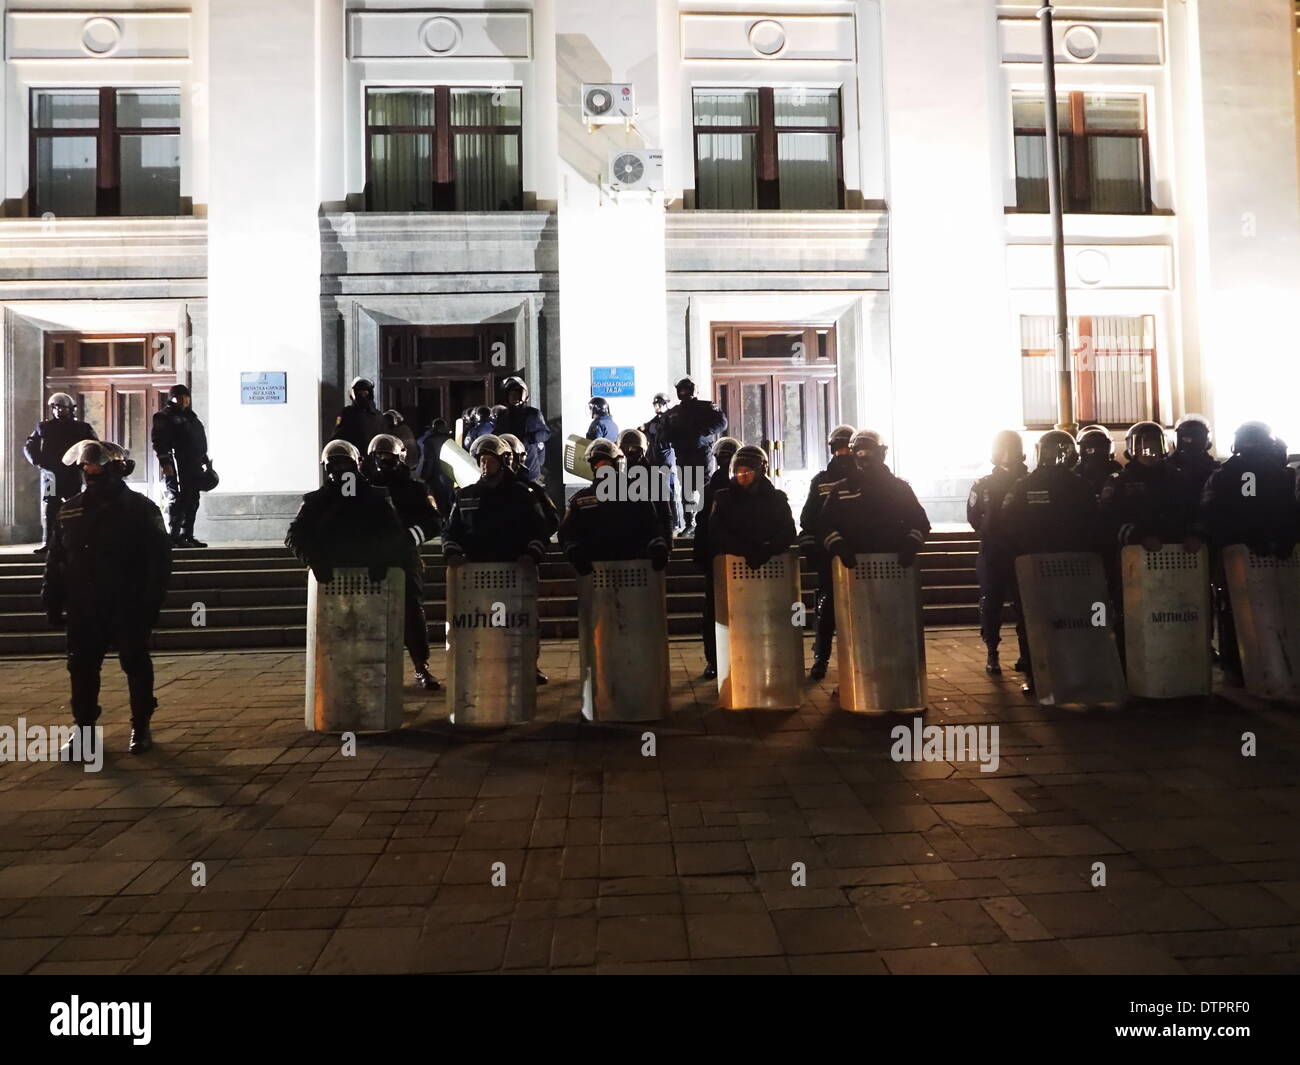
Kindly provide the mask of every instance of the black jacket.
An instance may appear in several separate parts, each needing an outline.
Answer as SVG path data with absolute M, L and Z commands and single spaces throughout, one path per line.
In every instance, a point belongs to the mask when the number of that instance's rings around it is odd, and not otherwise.
M 354 402 L 345 406 L 337 417 L 334 431 L 329 440 L 345 440 L 355 446 L 362 457 L 366 456 L 369 443 L 375 436 L 388 432 L 387 422 L 382 413 L 374 406 L 373 402 L 361 405 Z
M 416 547 L 437 536 L 441 528 L 441 520 L 424 484 L 412 477 L 407 467 L 399 466 L 393 471 L 382 471 L 368 461 L 363 468 L 366 479 L 374 486 L 387 490 L 391 502 Z
M 826 469 L 817 473 L 812 479 L 807 497 L 800 516 L 800 546 L 805 556 L 812 565 L 820 567 L 825 565 L 828 559 L 821 545 L 820 517 L 826 501 L 836 483 L 850 477 L 856 468 L 854 457 L 850 454 L 832 456 Z
M 1205 487 L 1205 483 L 1214 472 L 1220 468 L 1220 463 L 1208 451 L 1190 452 L 1175 452 L 1167 460 L 1172 467 L 1181 472 L 1190 480 L 1198 493 Z
M 714 403 L 692 397 L 681 401 L 667 412 L 667 438 L 681 465 L 707 465 L 710 445 L 728 426 L 726 415 Z
M 521 403 L 513 408 L 509 407 L 494 420 L 490 431 L 499 436 L 506 433 L 516 436 L 525 445 L 527 480 L 538 481 L 541 475 L 546 443 L 552 435 L 539 408 Z
M 62 462 L 63 456 L 69 448 L 80 441 L 97 439 L 95 432 L 88 423 L 75 419 L 52 418 L 39 422 L 24 444 L 24 452 L 30 464 L 54 474 L 56 494 L 63 499 L 67 499 L 82 489 L 82 475 L 80 466 L 65 466 Z
M 649 501 L 610 500 L 600 501 L 596 484 L 580 489 L 573 497 L 559 530 L 560 541 L 566 556 L 572 563 L 646 558 L 654 548 L 667 549 L 659 514 Z
M 1010 467 L 998 466 L 989 474 L 975 482 L 968 497 L 966 510 L 968 522 L 980 537 L 981 553 L 1005 553 L 1008 549 L 1007 537 L 1003 529 L 1003 505 L 1008 494 L 1016 482 L 1028 474 L 1027 466 L 1023 462 Z
M 919 548 L 930 531 L 929 519 L 908 482 L 896 476 L 883 464 L 873 463 L 865 468 L 855 467 L 849 477 L 835 484 L 825 501 L 818 524 L 823 550 L 833 556 L 845 541 L 854 553 L 889 553 L 903 551 L 910 543 Z
M 306 495 L 287 532 L 284 544 L 322 580 L 328 580 L 335 567 L 364 567 L 374 570 L 400 567 L 408 573 L 418 572 L 419 561 L 416 547 L 387 493 L 357 477 L 353 495 L 345 495 L 341 484 L 329 483 Z
M 760 564 L 789 549 L 797 541 L 797 533 L 786 494 L 778 489 L 765 477 L 760 477 L 750 489 L 742 488 L 734 483 L 718 491 L 712 502 L 708 526 L 709 550 L 713 556 L 725 554 L 736 555 Z
M 676 456 L 671 442 L 668 437 L 667 411 L 656 415 L 641 428 L 648 441 L 647 457 L 653 464 L 672 467 L 676 464 Z
M 1135 460 L 1108 480 L 1101 493 L 1099 511 L 1102 531 L 1111 544 L 1121 546 L 1137 544 L 1151 537 L 1166 543 L 1180 542 L 1190 536 L 1205 537 L 1199 514 L 1199 492 L 1190 480 L 1166 461 L 1149 467 Z
M 611 415 L 604 415 L 593 419 L 586 433 L 586 440 L 606 439 L 612 441 L 617 441 L 619 430 Z
M 1287 554 L 1297 541 L 1297 507 L 1294 472 L 1272 457 L 1260 459 L 1238 454 L 1229 458 L 1205 483 L 1201 497 L 1202 518 L 1212 543 L 1217 547 L 1238 543 L 1245 544 L 1258 554 Z
M 1013 554 L 1093 551 L 1099 547 L 1097 500 L 1090 486 L 1074 471 L 1056 467 L 1040 467 L 1015 483 L 1003 504 L 1002 525 Z
M 517 476 L 518 481 L 528 489 L 537 505 L 540 509 L 544 520 L 543 527 L 543 542 L 548 543 L 558 530 L 561 523 L 561 517 L 555 504 L 541 484 Z
M 495 486 L 482 479 L 460 490 L 443 534 L 442 547 L 445 556 L 462 555 L 470 562 L 508 562 L 530 553 L 539 563 L 545 555 L 545 542 L 548 538 L 546 517 L 534 493 L 511 474 L 504 472 Z
M 712 558 L 716 552 L 712 549 L 710 537 L 710 514 L 711 508 L 719 493 L 728 488 L 730 481 L 729 470 L 720 468 L 710 476 L 701 492 L 700 508 L 696 516 L 694 537 L 692 539 L 692 557 L 696 566 L 707 575 L 712 575 Z
M 1124 467 L 1114 459 L 1108 457 L 1104 461 L 1085 463 L 1081 458 L 1076 471 L 1092 490 L 1095 497 L 1099 497 L 1107 481 L 1115 474 L 1121 471 Z
M 69 499 L 60 509 L 46 564 L 42 599 L 47 610 L 66 610 L 69 620 L 95 620 L 108 625 L 125 625 L 148 628 L 154 624 L 165 597 L 171 573 L 171 545 L 159 507 L 118 480 L 114 484 L 95 485 Z
M 169 402 L 162 410 L 154 414 L 152 422 L 151 442 L 160 464 L 173 463 L 180 474 L 198 472 L 208 460 L 208 446 L 204 426 L 194 411 Z

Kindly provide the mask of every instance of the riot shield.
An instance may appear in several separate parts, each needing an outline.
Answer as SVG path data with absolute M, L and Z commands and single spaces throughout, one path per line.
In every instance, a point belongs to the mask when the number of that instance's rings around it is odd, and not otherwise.
M 897 554 L 865 554 L 856 556 L 856 565 L 850 570 L 836 557 L 833 564 L 840 707 L 860 713 L 920 710 L 926 703 L 925 642 L 918 566 L 901 567 Z
M 1121 554 L 1124 612 L 1125 666 L 1129 691 L 1138 697 L 1158 699 L 1204 696 L 1211 692 L 1211 664 L 1210 649 L 1211 615 L 1208 551 L 1204 548 L 1195 553 L 1188 552 L 1179 544 L 1170 544 L 1153 553 L 1137 545 L 1123 547 Z
M 594 473 L 587 459 L 586 454 L 588 448 L 593 441 L 588 440 L 584 437 L 570 434 L 565 442 L 563 463 L 565 472 L 589 481 L 595 481 Z
M 1041 705 L 1114 706 L 1124 703 L 1127 693 L 1115 638 L 1113 613 L 1100 556 L 1084 552 L 1026 554 L 1016 559 L 1016 570 L 1030 650 L 1036 698 Z
M 334 570 L 331 581 L 321 585 L 313 574 L 308 574 L 308 620 L 305 724 L 308 730 L 327 732 L 386 731 L 400 727 L 402 715 L 403 639 L 405 576 L 401 568 L 390 567 L 383 582 L 372 582 L 365 567 L 341 567 Z
M 798 555 L 793 550 L 775 556 L 758 569 L 751 569 L 742 557 L 721 554 L 714 559 L 715 625 L 720 706 L 730 709 L 796 709 L 800 706 L 804 658 L 802 626 L 795 626 L 794 605 L 801 603 Z
M 1300 702 L 1300 555 L 1295 552 L 1287 559 L 1257 556 L 1242 544 L 1225 546 L 1222 555 L 1225 581 L 1231 603 L 1246 690 L 1260 698 Z
M 579 618 L 579 664 L 582 683 L 583 715 L 589 720 L 637 722 L 663 719 L 669 713 L 669 669 L 665 579 L 663 571 L 656 571 L 647 560 L 594 562 L 592 573 L 578 578 Z
M 447 569 L 448 685 L 451 722 L 462 727 L 498 727 L 531 721 L 536 709 L 536 672 L 538 645 L 537 568 L 530 563 L 466 563 Z
M 457 487 L 464 487 L 480 479 L 480 470 L 478 465 L 465 449 L 454 440 L 449 439 L 444 441 L 439 451 L 439 462 Z

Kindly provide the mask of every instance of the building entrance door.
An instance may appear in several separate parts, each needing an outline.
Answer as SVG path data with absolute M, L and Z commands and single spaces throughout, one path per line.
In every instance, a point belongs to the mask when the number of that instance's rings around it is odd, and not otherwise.
M 383 326 L 380 333 L 381 346 L 379 395 L 383 409 L 397 409 L 418 437 L 437 417 L 445 420 L 450 429 L 467 408 L 497 403 L 498 384 L 508 376 L 522 372 L 515 366 L 513 326 L 505 322 L 474 325 L 433 326 L 423 325 Z
M 89 423 L 99 437 L 125 447 L 137 465 L 128 482 L 156 499 L 160 479 L 150 439 L 152 416 L 166 404 L 168 388 L 177 383 L 175 368 L 175 335 L 170 333 L 112 334 L 86 334 L 70 332 L 50 332 L 45 335 L 44 360 L 46 399 L 55 392 L 69 393 L 77 404 L 77 417 Z
M 715 323 L 712 328 L 712 370 L 717 403 L 728 417 L 729 433 L 746 444 L 757 444 L 769 454 L 773 481 L 788 494 L 794 507 L 801 507 L 812 477 L 825 465 L 825 439 L 838 420 L 837 357 L 834 325 L 797 323 L 785 324 Z

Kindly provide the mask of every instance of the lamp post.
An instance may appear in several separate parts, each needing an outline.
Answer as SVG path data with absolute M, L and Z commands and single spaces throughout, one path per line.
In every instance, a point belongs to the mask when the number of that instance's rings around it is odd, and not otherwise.
M 1062 185 L 1056 99 L 1055 49 L 1053 25 L 1053 9 L 1050 0 L 1044 0 L 1042 8 L 1037 12 L 1042 31 L 1044 85 L 1045 151 L 1050 217 L 1051 215 L 1056 315 L 1055 352 L 1057 375 L 1058 415 L 1056 428 L 1074 433 L 1077 428 L 1073 418 L 1073 389 L 1070 362 L 1071 357 L 1065 269 Z

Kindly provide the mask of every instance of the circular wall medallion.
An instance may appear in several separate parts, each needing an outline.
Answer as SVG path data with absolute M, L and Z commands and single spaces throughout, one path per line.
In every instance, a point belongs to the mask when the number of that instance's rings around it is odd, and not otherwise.
M 120 24 L 111 18 L 96 16 L 86 20 L 82 27 L 81 36 L 81 47 L 87 54 L 97 57 L 107 57 L 117 50 L 122 40 L 122 30 Z
M 748 40 L 753 50 L 758 54 L 765 57 L 772 57 L 777 55 L 784 49 L 787 42 L 785 29 L 780 22 L 770 19 L 762 19 L 753 23 L 748 31 Z
M 1086 25 L 1077 24 L 1069 26 L 1063 35 L 1063 44 L 1067 54 L 1075 62 L 1090 62 L 1096 57 L 1100 49 L 1100 42 L 1099 35 L 1093 27 Z
M 455 51 L 461 43 L 463 36 L 462 30 L 458 22 L 448 16 L 435 16 L 425 21 L 421 26 L 419 33 L 420 42 L 427 51 L 434 55 L 448 55 Z
M 1076 254 L 1074 258 L 1074 270 L 1077 277 L 1084 286 L 1096 286 L 1102 284 L 1110 276 L 1111 266 L 1108 256 L 1102 251 L 1095 249 L 1084 249 Z

